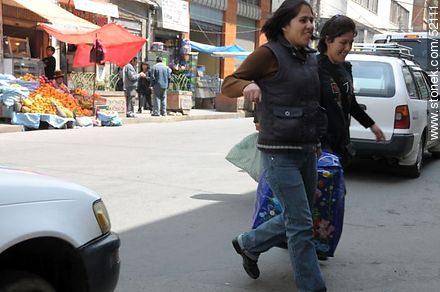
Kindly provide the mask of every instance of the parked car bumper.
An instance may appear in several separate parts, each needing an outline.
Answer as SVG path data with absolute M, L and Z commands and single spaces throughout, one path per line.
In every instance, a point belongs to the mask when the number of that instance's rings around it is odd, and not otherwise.
M 362 139 L 351 139 L 351 140 L 355 147 L 356 151 L 356 156 L 364 157 L 367 156 L 375 156 L 393 158 L 400 158 L 406 156 L 411 150 L 413 146 L 414 140 L 414 135 L 410 134 L 394 134 L 390 141 L 383 143 L 370 140 Z
M 119 236 L 115 233 L 110 233 L 96 239 L 88 243 L 80 248 L 80 253 L 88 277 L 89 291 L 98 292 L 109 292 L 115 289 L 118 281 L 120 269 L 119 249 L 120 245 L 120 241 Z

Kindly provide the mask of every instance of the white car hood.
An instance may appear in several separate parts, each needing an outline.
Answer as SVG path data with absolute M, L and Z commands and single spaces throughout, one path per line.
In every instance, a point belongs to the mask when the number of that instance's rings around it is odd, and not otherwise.
M 99 197 L 96 193 L 84 187 L 50 177 L 31 172 L 25 171 L 2 168 L 0 168 L 0 205 L 20 204 L 23 203 L 47 201 L 68 200 L 87 200 L 94 201 L 98 199 Z

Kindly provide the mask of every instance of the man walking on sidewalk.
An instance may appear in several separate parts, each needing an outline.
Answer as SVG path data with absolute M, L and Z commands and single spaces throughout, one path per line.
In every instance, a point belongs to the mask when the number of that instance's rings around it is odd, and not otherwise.
M 167 105 L 166 100 L 166 93 L 169 83 L 171 76 L 171 70 L 166 66 L 162 62 L 162 57 L 157 57 L 156 61 L 157 63 L 152 67 L 151 72 L 151 81 L 153 89 L 153 107 L 152 116 L 160 116 L 158 115 L 166 116 Z

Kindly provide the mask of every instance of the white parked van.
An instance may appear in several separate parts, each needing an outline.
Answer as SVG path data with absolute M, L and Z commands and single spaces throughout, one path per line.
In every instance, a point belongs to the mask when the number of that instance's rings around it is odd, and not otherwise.
M 411 48 L 411 54 L 414 56 L 413 59 L 422 69 L 426 71 L 437 70 L 438 64 L 434 62 L 435 66 L 430 61 L 437 59 L 436 55 L 431 56 L 430 52 L 434 50 L 438 51 L 438 43 L 439 39 L 438 36 L 436 37 L 429 36 L 427 32 L 409 32 L 405 33 L 393 32 L 388 32 L 390 33 L 376 34 L 373 37 L 373 42 L 377 44 L 391 43 L 395 43 Z

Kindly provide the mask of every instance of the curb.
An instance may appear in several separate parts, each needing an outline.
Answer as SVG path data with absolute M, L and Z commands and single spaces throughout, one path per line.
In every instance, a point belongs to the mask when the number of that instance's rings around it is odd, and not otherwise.
M 149 114 L 137 114 L 135 118 L 127 118 L 125 117 L 121 118 L 123 125 L 137 124 L 144 123 L 165 123 L 186 121 L 199 120 L 206 120 L 229 119 L 235 119 L 248 117 L 247 116 L 245 111 L 235 112 L 218 112 L 214 110 L 191 110 L 190 115 L 183 115 L 177 116 L 168 115 L 164 117 L 153 117 Z M 17 125 L 5 124 L 0 123 L 0 133 L 4 133 L 23 132 L 25 128 L 21 125 Z
M 0 125 L 0 133 L 9 133 L 18 132 L 22 132 L 24 131 L 24 127 L 21 125 L 2 124 L 1 124 Z
M 157 117 L 153 117 L 148 114 L 137 114 L 136 118 L 122 118 L 123 125 L 126 124 L 153 123 L 164 123 L 185 121 L 198 120 L 206 120 L 227 119 L 231 119 L 242 118 L 246 117 L 245 112 L 235 112 L 233 113 L 219 112 L 211 111 L 213 112 L 175 116 L 168 115 L 164 117 L 161 116 Z

